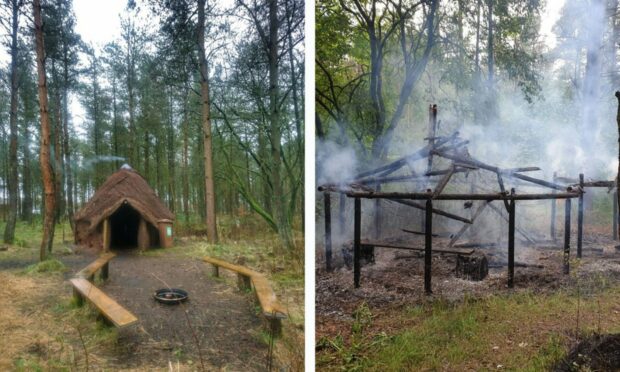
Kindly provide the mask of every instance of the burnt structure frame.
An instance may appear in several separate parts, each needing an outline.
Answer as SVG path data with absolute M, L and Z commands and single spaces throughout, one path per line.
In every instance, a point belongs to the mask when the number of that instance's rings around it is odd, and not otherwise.
M 449 243 L 451 247 L 475 220 L 485 207 L 489 206 L 508 222 L 508 274 L 507 287 L 514 287 L 514 272 L 515 230 L 529 243 L 536 244 L 534 240 L 528 237 L 525 232 L 517 227 L 515 221 L 517 201 L 530 200 L 552 200 L 552 217 L 551 238 L 555 240 L 555 205 L 557 199 L 565 199 L 565 221 L 563 255 L 563 273 L 568 274 L 570 269 L 571 199 L 579 198 L 578 221 L 578 258 L 582 257 L 583 213 L 583 195 L 585 187 L 610 187 L 610 181 L 594 181 L 586 183 L 581 174 L 579 183 L 567 186 L 557 183 L 556 173 L 552 182 L 520 174 L 541 169 L 537 167 L 523 167 L 511 169 L 504 169 L 484 163 L 469 156 L 464 156 L 456 151 L 467 145 L 468 141 L 459 140 L 457 131 L 446 137 L 439 137 L 434 134 L 438 126 L 436 119 L 437 113 L 436 104 L 429 107 L 429 128 L 428 145 L 419 150 L 381 167 L 360 173 L 350 182 L 344 185 L 325 184 L 318 187 L 318 191 L 323 192 L 325 211 L 325 245 L 327 271 L 331 270 L 332 247 L 331 234 L 331 207 L 330 193 L 340 193 L 339 221 L 341 229 L 344 224 L 344 196 L 354 199 L 354 249 L 353 266 L 354 286 L 359 288 L 361 276 L 361 255 L 363 246 L 372 247 L 404 249 L 416 249 L 409 247 L 390 246 L 376 242 L 372 244 L 362 241 L 361 212 L 361 199 L 376 199 L 375 208 L 375 218 L 379 218 L 379 200 L 383 199 L 407 205 L 425 211 L 423 229 L 425 237 L 424 256 L 424 288 L 426 294 L 432 294 L 432 225 L 433 213 L 465 223 Z M 496 173 L 500 193 L 483 193 L 443 194 L 444 189 L 453 174 L 481 169 Z M 484 201 L 470 219 L 452 214 L 433 207 L 433 200 L 471 201 L 476 200 Z M 434 191 L 429 188 L 424 192 L 413 193 L 407 192 L 381 192 L 381 184 L 427 180 L 433 176 L 443 176 L 437 183 Z M 517 194 L 513 188 L 510 193 L 505 190 L 504 178 L 509 178 L 520 184 L 541 186 L 552 190 L 548 193 L 526 194 Z M 412 171 L 410 176 L 389 176 L 411 161 L 426 159 L 428 163 L 425 174 L 419 175 Z M 433 156 L 451 160 L 450 168 L 439 170 L 432 170 Z M 500 209 L 490 203 L 502 200 L 509 216 L 505 218 Z M 379 224 L 375 219 L 374 228 L 374 236 L 379 237 Z M 614 211 L 614 226 L 616 225 L 617 213 Z M 424 205 L 414 201 L 425 201 Z

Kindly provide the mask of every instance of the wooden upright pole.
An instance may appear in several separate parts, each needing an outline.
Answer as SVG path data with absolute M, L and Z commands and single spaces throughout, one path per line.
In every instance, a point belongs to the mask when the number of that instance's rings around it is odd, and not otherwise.
M 564 274 L 569 274 L 570 245 L 571 216 L 571 199 L 569 198 L 565 200 L 565 215 L 564 238 L 564 250 L 563 263 L 564 265 L 563 270 Z
M 508 287 L 513 289 L 514 283 L 514 264 L 515 242 L 515 220 L 516 216 L 515 199 L 509 201 L 509 218 L 508 241 Z M 514 188 L 512 191 L 514 192 Z
M 354 285 L 357 289 L 360 285 L 360 267 L 361 233 L 361 198 L 355 198 L 354 205 Z
M 324 200 L 325 218 L 325 247 L 326 269 L 327 271 L 331 271 L 332 267 L 331 265 L 332 255 L 332 249 L 331 216 L 331 198 L 329 192 L 323 192 Z
M 109 218 L 105 218 L 103 222 L 103 250 L 104 252 L 108 252 L 110 248 L 110 244 L 111 236 L 110 225 Z
M 425 227 L 425 246 L 424 269 L 424 285 L 425 293 L 428 295 L 432 294 L 431 280 L 432 274 L 432 207 L 432 199 L 429 198 L 426 202 Z
M 584 198 L 583 194 L 584 186 L 584 175 L 579 173 L 579 182 L 581 190 L 582 191 L 579 197 L 578 202 L 578 215 L 577 248 L 577 257 L 580 258 L 582 257 L 582 249 L 583 227 L 583 220 Z
M 555 241 L 556 239 L 556 201 L 555 199 L 551 199 L 551 210 L 550 231 L 550 235 L 552 240 Z M 557 182 L 556 181 L 557 174 L 555 171 L 553 174 L 553 183 Z M 553 190 L 552 193 L 555 193 L 555 190 Z

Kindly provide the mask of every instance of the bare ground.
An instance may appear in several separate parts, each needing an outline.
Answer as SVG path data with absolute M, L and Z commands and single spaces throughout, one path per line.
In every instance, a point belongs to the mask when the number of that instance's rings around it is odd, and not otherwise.
M 148 371 L 173 369 L 196 370 L 203 362 L 206 370 L 247 371 L 264 370 L 267 362 L 268 344 L 252 294 L 238 291 L 232 278 L 218 279 L 209 276 L 207 265 L 189 257 L 140 255 L 130 252 L 121 252 L 110 264 L 110 280 L 99 284 L 100 288 L 139 318 L 138 324 L 120 330 L 95 323 L 96 313 L 88 307 L 71 310 L 71 288 L 66 280 L 96 257 L 88 254 L 70 255 L 59 257 L 69 269 L 63 273 L 25 275 L 22 271 L 27 265 L 37 262 L 33 257 L 3 260 L 0 272 L 0 339 L 0 370 L 73 369 L 101 369 Z M 154 290 L 168 286 L 183 288 L 189 292 L 190 299 L 181 306 L 169 306 L 156 303 L 152 296 Z
M 602 282 L 620 280 L 620 252 L 615 249 L 616 242 L 594 229 L 588 229 L 584 234 L 583 260 L 575 262 L 576 242 L 571 241 L 571 275 L 563 275 L 562 242 L 561 238 L 554 244 L 547 244 L 534 248 L 517 246 L 515 261 L 537 266 L 515 268 L 515 289 L 508 289 L 506 283 L 507 267 L 490 268 L 488 277 L 481 281 L 473 281 L 457 278 L 455 274 L 456 259 L 454 255 L 434 254 L 432 262 L 432 284 L 433 294 L 430 298 L 423 293 L 423 257 L 399 259 L 399 255 L 416 256 L 411 251 L 375 248 L 375 263 L 361 266 L 361 288 L 354 288 L 352 270 L 343 265 L 332 272 L 325 272 L 323 262 L 317 262 L 316 279 L 316 315 L 317 339 L 350 333 L 354 310 L 364 303 L 377 315 L 405 306 L 421 304 L 434 299 L 439 299 L 451 302 L 460 301 L 466 298 L 481 298 L 495 294 L 517 291 L 550 292 L 572 287 L 577 283 L 583 292 L 594 291 L 600 288 Z M 506 247 L 493 250 L 483 249 L 477 250 L 488 255 L 490 264 L 506 261 Z M 408 237 L 407 245 L 424 247 L 423 237 Z M 447 248 L 448 239 L 435 238 L 433 248 Z

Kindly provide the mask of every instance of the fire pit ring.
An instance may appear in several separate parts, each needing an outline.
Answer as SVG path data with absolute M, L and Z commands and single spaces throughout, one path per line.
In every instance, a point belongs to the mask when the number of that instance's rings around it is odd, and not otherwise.
M 166 304 L 178 304 L 188 299 L 188 292 L 184 290 L 176 288 L 167 288 L 163 289 L 155 290 L 154 296 L 155 300 L 161 303 Z

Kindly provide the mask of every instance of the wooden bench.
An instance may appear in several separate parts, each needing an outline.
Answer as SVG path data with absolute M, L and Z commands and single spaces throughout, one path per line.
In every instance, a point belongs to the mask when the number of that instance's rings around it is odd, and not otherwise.
M 104 253 L 86 267 L 78 272 L 74 277 L 87 279 L 93 282 L 96 272 L 100 270 L 100 275 L 103 280 L 107 279 L 109 275 L 109 261 L 117 255 L 113 253 Z
M 265 276 L 257 272 L 242 266 L 237 265 L 211 257 L 205 256 L 202 260 L 212 265 L 213 269 L 213 275 L 219 277 L 219 268 L 221 267 L 237 273 L 239 289 L 244 290 L 251 289 L 253 285 L 259 303 L 263 314 L 268 321 L 270 326 L 274 331 L 274 335 L 279 336 L 282 329 L 281 320 L 287 318 L 287 312 L 278 302 L 275 294 Z
M 124 308 L 85 278 L 74 278 L 70 280 L 74 290 L 74 296 L 78 302 L 79 306 L 83 304 L 83 299 L 87 299 L 91 304 L 95 306 L 104 317 L 117 327 L 122 328 L 130 325 L 134 323 L 138 320 L 134 315 Z

